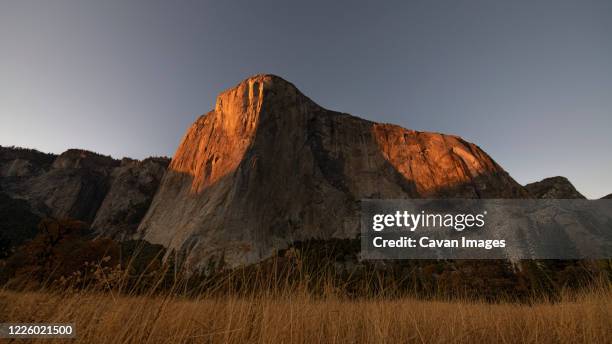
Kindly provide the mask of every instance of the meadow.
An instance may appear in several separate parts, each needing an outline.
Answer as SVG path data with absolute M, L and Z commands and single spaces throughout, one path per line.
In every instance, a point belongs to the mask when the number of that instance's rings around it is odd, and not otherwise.
M 84 225 L 74 222 L 44 221 L 40 227 L 40 233 L 0 263 L 0 323 L 75 323 L 76 339 L 14 339 L 13 342 L 53 343 L 57 342 L 96 343 L 612 343 L 612 261 L 448 261 L 361 262 L 355 259 L 359 249 L 359 241 L 312 242 L 295 246 L 257 264 L 230 269 L 220 261 L 211 261 L 201 273 L 194 273 L 182 268 L 163 248 L 138 241 L 115 242 L 104 238 L 91 239 L 82 233 Z
M 353 343 L 612 343 L 612 293 L 610 288 L 601 287 L 580 293 L 565 295 L 553 302 L 542 300 L 532 303 L 494 303 L 474 300 L 424 301 L 411 298 L 385 298 L 347 299 L 333 296 L 315 297 L 306 293 L 293 293 L 284 295 L 232 296 L 217 297 L 208 295 L 187 298 L 174 295 L 122 295 L 109 292 L 76 291 L 30 292 L 0 291 L 0 322 L 75 322 L 77 338 L 68 340 L 72 343 Z M 35 343 L 49 343 L 61 340 L 31 339 Z

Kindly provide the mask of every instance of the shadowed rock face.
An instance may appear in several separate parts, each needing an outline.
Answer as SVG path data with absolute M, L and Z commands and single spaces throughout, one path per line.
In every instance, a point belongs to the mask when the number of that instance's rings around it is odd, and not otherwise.
M 409 130 L 393 125 L 375 123 L 346 114 L 323 109 L 301 93 L 293 85 L 278 77 L 270 75 L 257 75 L 220 94 L 214 110 L 200 117 L 188 130 L 174 156 L 149 209 L 138 230 L 144 239 L 185 253 L 189 264 L 196 266 L 204 264 L 211 256 L 221 256 L 231 265 L 258 261 L 294 241 L 316 238 L 355 238 L 359 231 L 359 200 L 365 198 L 413 198 L 422 197 L 507 198 L 528 197 L 528 193 L 518 184 L 480 148 L 455 136 Z
M 543 180 L 525 185 L 525 187 L 530 194 L 536 198 L 549 199 L 586 199 L 583 195 L 577 191 L 568 179 L 564 177 L 559 176 L 542 179 Z
M 609 195 L 602 197 L 602 199 L 612 199 L 612 194 L 609 194 Z
M 50 165 L 32 169 L 21 170 L 15 174 L 13 168 L 2 181 L 2 186 L 5 192 L 15 198 L 26 199 L 36 213 L 57 218 L 71 218 L 91 222 L 108 189 L 108 178 L 112 169 L 118 165 L 117 161 L 111 158 L 86 151 L 73 149 L 67 151 L 56 157 Z M 16 161 L 27 161 L 26 166 L 36 166 L 36 162 L 23 159 L 19 159 L 8 165 L 15 166 Z
M 150 158 L 140 161 L 126 158 L 122 160 L 120 165 L 112 171 L 109 179 L 110 185 L 109 190 L 99 208 L 91 227 L 100 235 L 109 236 L 119 239 L 127 239 L 133 235 L 149 207 L 154 195 L 165 172 L 169 161 L 162 158 Z
M 0 190 L 6 195 L 5 199 L 10 200 L 14 203 L 25 202 L 36 216 L 47 216 L 57 218 L 72 218 L 92 224 L 98 234 L 123 238 L 133 234 L 150 203 L 168 164 L 168 159 L 152 158 L 141 161 L 125 159 L 121 162 L 110 157 L 83 150 L 71 149 L 58 156 L 27 149 L 0 147 Z

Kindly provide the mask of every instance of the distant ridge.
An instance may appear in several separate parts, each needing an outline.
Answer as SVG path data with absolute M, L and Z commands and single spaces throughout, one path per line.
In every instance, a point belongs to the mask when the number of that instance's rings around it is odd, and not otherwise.
M 110 157 L 89 151 L 77 149 L 71 149 L 59 155 L 45 153 L 32 149 L 0 146 L 0 189 L 6 200 L 26 201 L 32 213 L 38 217 L 73 218 L 92 224 L 92 229 L 99 234 L 123 238 L 133 234 L 147 209 L 169 162 L 168 158 L 150 158 L 140 161 L 129 159 L 117 160 Z
M 558 199 L 585 199 L 586 197 L 576 190 L 572 183 L 567 178 L 560 176 L 545 178 L 543 180 L 525 185 L 525 187 L 535 198 Z

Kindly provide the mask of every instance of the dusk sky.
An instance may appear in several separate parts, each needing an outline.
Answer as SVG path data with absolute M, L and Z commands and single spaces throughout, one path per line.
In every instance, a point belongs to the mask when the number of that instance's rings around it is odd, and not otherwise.
M 57 154 L 69 148 L 82 148 L 117 157 L 172 156 L 187 127 L 200 115 L 213 108 L 216 95 L 253 74 L 272 73 L 291 81 L 305 94 L 324 107 L 376 121 L 394 123 L 412 129 L 456 134 L 479 145 L 522 184 L 557 175 L 567 176 L 585 196 L 596 199 L 612 192 L 612 1 L 392 1 L 52 1 L 0 0 L 0 145 L 28 147 Z

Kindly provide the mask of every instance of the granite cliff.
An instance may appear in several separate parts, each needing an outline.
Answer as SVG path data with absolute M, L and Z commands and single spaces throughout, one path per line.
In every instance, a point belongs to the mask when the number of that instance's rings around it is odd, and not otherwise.
M 585 198 L 564 177 L 553 177 L 521 187 L 496 162 L 477 146 L 456 136 L 410 130 L 394 125 L 377 123 L 323 108 L 304 95 L 291 83 L 272 75 L 258 75 L 247 79 L 219 95 L 214 109 L 201 117 L 188 129 L 171 162 L 164 158 L 149 158 L 141 161 L 129 159 L 118 160 L 88 151 L 73 149 L 57 155 L 13 147 L 0 147 L 0 251 L 9 252 L 11 246 L 34 234 L 36 221 L 43 217 L 72 218 L 87 222 L 95 234 L 120 239 L 143 239 L 181 253 L 191 267 L 202 267 L 210 259 L 221 259 L 231 266 L 259 261 L 296 242 L 312 239 L 352 239 L 359 234 L 360 200 L 368 198 Z
M 218 96 L 214 110 L 200 117 L 187 131 L 171 162 L 149 209 L 137 231 L 145 240 L 185 253 L 188 264 L 197 266 L 212 257 L 222 257 L 227 264 L 234 265 L 258 261 L 293 242 L 308 239 L 355 238 L 359 231 L 359 199 L 369 198 L 459 197 L 466 198 L 507 198 L 528 197 L 527 191 L 513 179 L 479 147 L 456 136 L 410 130 L 394 125 L 376 123 L 346 114 L 324 109 L 304 95 L 291 83 L 272 75 L 258 75 L 247 79 Z

